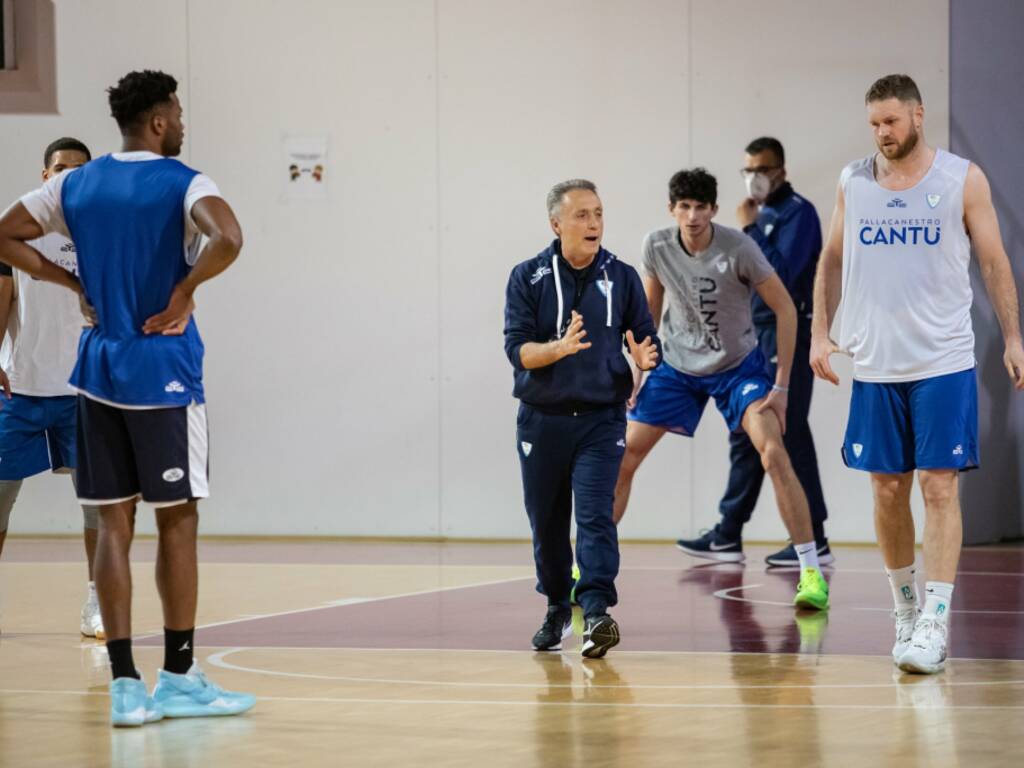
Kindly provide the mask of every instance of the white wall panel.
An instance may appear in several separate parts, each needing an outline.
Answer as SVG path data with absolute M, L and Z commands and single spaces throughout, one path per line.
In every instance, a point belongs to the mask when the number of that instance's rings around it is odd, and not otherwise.
M 684 161 L 687 143 L 686 5 L 669 0 L 627 3 L 579 1 L 551 3 L 540 0 L 513 4 L 467 0 L 442 0 L 439 5 L 442 269 L 442 472 L 444 532 L 450 535 L 528 535 L 515 448 L 512 372 L 502 347 L 504 289 L 511 267 L 541 251 L 552 239 L 544 206 L 547 189 L 565 178 L 586 177 L 597 183 L 605 205 L 605 247 L 636 266 L 643 231 L 662 220 L 665 169 Z M 673 507 L 672 500 L 658 499 L 657 509 Z M 629 522 L 640 531 L 643 519 Z
M 209 0 L 190 4 L 192 162 L 218 180 L 245 226 L 247 243 L 237 267 L 199 295 L 206 345 L 214 472 L 206 530 L 289 534 L 436 535 L 437 531 L 437 314 L 434 43 L 432 7 L 416 0 L 377 2 Z M 282 137 L 287 134 L 329 135 L 328 201 L 285 201 Z

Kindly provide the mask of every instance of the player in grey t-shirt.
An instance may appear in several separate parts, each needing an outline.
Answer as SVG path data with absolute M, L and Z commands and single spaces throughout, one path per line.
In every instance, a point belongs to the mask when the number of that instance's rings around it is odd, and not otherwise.
M 691 256 L 682 244 L 679 225 L 654 231 L 645 238 L 642 250 L 642 273 L 659 281 L 668 300 L 662 322 L 665 336 L 664 353 L 665 361 L 678 371 L 695 376 L 707 376 L 737 367 L 757 346 L 750 301 L 752 288 L 774 276 L 774 270 L 754 241 L 741 231 L 710 224 L 710 241 L 705 250 Z
M 643 246 L 642 277 L 652 316 L 661 326 L 664 358 L 631 400 L 625 452 L 615 492 L 614 518 L 617 523 L 624 515 L 635 471 L 666 430 L 692 437 L 709 397 L 713 397 L 731 431 L 745 430 L 759 454 L 773 485 L 780 514 L 793 541 L 800 562 L 801 576 L 794 603 L 798 607 L 822 609 L 828 608 L 828 586 L 821 574 L 806 496 L 794 472 L 782 440 L 790 372 L 796 340 L 797 314 L 787 290 L 753 240 L 742 232 L 711 224 L 717 209 L 717 181 L 702 168 L 676 173 L 669 182 L 669 210 L 677 225 L 648 234 Z M 777 317 L 778 361 L 774 385 L 768 375 L 765 358 L 758 347 L 751 312 L 751 296 L 755 290 Z M 738 542 L 722 542 L 715 549 L 719 559 L 743 560 Z

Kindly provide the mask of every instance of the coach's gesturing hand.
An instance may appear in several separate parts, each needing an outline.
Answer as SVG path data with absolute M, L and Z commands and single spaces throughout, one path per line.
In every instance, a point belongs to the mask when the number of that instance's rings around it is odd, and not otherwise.
M 625 335 L 631 356 L 638 368 L 642 371 L 647 371 L 652 369 L 657 365 L 658 357 L 658 353 L 657 348 L 649 335 L 638 345 L 631 330 L 627 330 Z
M 574 310 L 571 313 L 570 323 L 563 337 L 559 340 L 560 348 L 559 350 L 562 357 L 573 355 L 580 351 L 591 347 L 593 343 L 582 341 L 587 332 L 583 327 L 583 316 Z

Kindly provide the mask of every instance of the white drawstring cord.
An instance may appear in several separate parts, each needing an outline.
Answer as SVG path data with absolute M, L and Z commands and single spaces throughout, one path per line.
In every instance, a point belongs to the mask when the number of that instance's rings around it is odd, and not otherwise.
M 558 268 L 558 254 L 553 252 L 552 259 L 552 270 L 556 288 L 557 299 L 556 336 L 559 340 L 562 336 L 561 325 L 564 308 L 564 303 Z
M 552 270 L 555 283 L 557 298 L 556 338 L 562 338 L 562 331 L 561 326 L 564 309 L 564 302 L 558 267 L 558 258 L 557 254 L 552 254 Z M 606 326 L 611 328 L 612 322 L 612 304 L 611 289 L 612 285 L 608 277 L 606 268 L 603 272 L 606 301 Z
M 611 282 L 609 281 L 606 268 L 603 270 L 606 300 L 606 326 L 611 328 L 612 322 L 612 309 L 611 286 Z

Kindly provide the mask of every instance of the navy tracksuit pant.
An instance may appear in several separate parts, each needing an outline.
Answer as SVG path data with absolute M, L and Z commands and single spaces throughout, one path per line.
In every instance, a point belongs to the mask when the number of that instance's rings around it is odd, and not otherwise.
M 809 362 L 810 342 L 810 322 L 805 318 L 800 318 L 789 388 L 786 431 L 784 442 L 796 475 L 807 495 L 815 538 L 820 542 L 824 537 L 824 522 L 828 516 L 820 480 L 815 448 L 808 421 L 814 378 Z M 726 491 L 720 503 L 721 531 L 727 538 L 734 539 L 739 538 L 744 524 L 750 520 L 761 489 L 765 473 L 758 453 L 745 433 L 740 431 L 730 434 L 730 454 L 731 468 Z M 778 352 L 775 322 L 769 325 L 757 325 L 758 341 L 767 361 L 774 361 Z M 769 373 L 774 378 L 776 370 L 775 362 L 768 362 Z
M 549 605 L 569 606 L 572 577 L 573 552 L 570 541 L 570 525 L 574 500 L 577 528 L 576 556 L 581 572 L 581 579 L 576 588 L 576 598 L 587 616 L 603 613 L 618 602 L 614 583 L 619 567 L 617 530 L 612 518 L 614 491 L 625 447 L 626 418 L 624 406 L 600 407 L 594 410 L 555 412 L 521 403 L 517 420 L 517 449 L 521 464 L 525 503 L 532 530 L 538 590 L 547 596 Z

